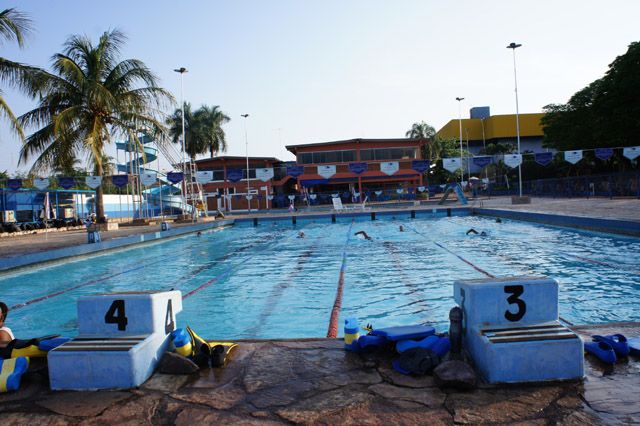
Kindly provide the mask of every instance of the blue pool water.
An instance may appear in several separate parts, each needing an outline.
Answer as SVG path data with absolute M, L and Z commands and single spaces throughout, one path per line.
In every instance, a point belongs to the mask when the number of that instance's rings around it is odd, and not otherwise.
M 300 222 L 294 227 L 289 221 L 271 222 L 263 218 L 257 228 L 246 222 L 198 236 L 192 235 L 164 242 L 0 277 L 0 299 L 10 306 L 19 305 L 9 313 L 8 324 L 19 337 L 31 337 L 53 333 L 76 334 L 76 301 L 79 296 L 106 292 L 163 289 L 179 289 L 185 297 L 183 312 L 178 315 L 178 326 L 190 325 L 200 334 L 209 338 L 249 338 L 322 337 L 326 335 L 345 252 L 344 291 L 340 319 L 355 315 L 362 324 L 371 323 L 378 326 L 419 323 L 435 324 L 442 330 L 446 328 L 449 309 L 453 306 L 452 287 L 453 280 L 485 277 L 481 270 L 493 275 L 544 274 L 560 282 L 560 316 L 575 324 L 640 320 L 640 239 L 585 232 L 507 220 L 497 224 L 492 218 L 469 216 L 437 217 L 422 219 L 392 219 L 389 214 L 386 219 L 370 221 L 368 215 L 352 223 L 350 218 L 340 217 L 338 223 L 330 224 L 328 219 Z M 469 227 L 488 232 L 488 237 L 464 235 Z M 358 230 L 365 230 L 374 240 L 368 241 L 352 236 Z M 304 230 L 305 238 L 296 238 L 300 230 Z M 399 233 L 401 223 L 406 230 Z

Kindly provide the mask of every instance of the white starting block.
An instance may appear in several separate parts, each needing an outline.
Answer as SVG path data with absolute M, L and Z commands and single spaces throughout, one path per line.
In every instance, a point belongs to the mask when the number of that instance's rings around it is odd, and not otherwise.
M 163 222 L 161 222 L 161 231 L 166 231 L 170 230 L 170 223 L 165 221 Z
M 101 236 L 100 231 L 95 230 L 92 230 L 88 231 L 88 244 L 98 243 L 101 242 Z
M 53 390 L 80 390 L 130 388 L 138 386 L 149 378 L 166 349 L 169 334 L 175 329 L 175 314 L 182 311 L 182 297 L 180 291 L 166 292 L 134 292 L 116 293 L 82 297 L 78 299 L 78 318 L 79 336 L 52 350 L 48 354 L 50 385 Z
M 463 311 L 463 343 L 483 378 L 490 383 L 510 383 L 581 379 L 584 375 L 584 358 L 582 341 L 576 334 L 558 322 L 558 285 L 555 280 L 543 277 L 513 277 L 455 281 L 454 286 L 454 298 Z

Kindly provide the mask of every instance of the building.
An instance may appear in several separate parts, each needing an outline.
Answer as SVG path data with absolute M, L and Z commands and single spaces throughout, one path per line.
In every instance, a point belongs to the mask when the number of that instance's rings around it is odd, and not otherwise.
M 203 189 L 206 207 L 210 213 L 216 210 L 227 211 L 255 209 L 259 210 L 272 208 L 275 196 L 281 194 L 293 185 L 291 177 L 286 175 L 286 164 L 274 157 L 248 157 L 249 177 L 247 181 L 247 157 L 237 156 L 220 156 L 196 161 L 198 171 L 212 171 L 212 181 L 204 184 Z
M 330 193 L 347 194 L 358 194 L 360 201 L 373 191 L 397 191 L 402 190 L 406 193 L 413 193 L 415 188 L 423 185 L 423 173 L 426 169 L 425 164 L 422 160 L 422 147 L 429 141 L 414 139 L 352 139 L 347 140 L 308 144 L 289 145 L 285 147 L 296 156 L 296 164 L 302 167 L 301 173 L 297 178 L 299 191 L 306 194 Z

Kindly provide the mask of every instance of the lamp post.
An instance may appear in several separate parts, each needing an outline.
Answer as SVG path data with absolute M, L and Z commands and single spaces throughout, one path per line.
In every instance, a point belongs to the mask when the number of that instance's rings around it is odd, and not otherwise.
M 517 146 L 518 154 L 521 155 L 520 143 L 519 120 L 519 112 L 518 97 L 517 82 L 516 61 L 515 50 L 523 45 L 512 42 L 506 47 L 513 50 L 514 77 L 515 89 L 516 111 L 516 124 Z M 522 162 L 518 165 L 519 183 L 519 196 L 522 197 L 522 172 L 521 168 Z
M 463 155 L 462 129 L 461 114 L 461 101 L 465 99 L 466 98 L 460 97 L 456 97 L 456 99 L 459 103 L 459 126 L 460 154 L 460 158 L 461 162 L 460 166 L 461 174 L 461 186 L 464 179 L 464 168 L 462 163 Z
M 183 78 L 184 74 L 189 71 L 184 67 L 173 70 L 180 74 L 181 90 L 181 108 L 182 130 L 182 156 L 181 154 L 183 177 L 183 214 L 185 214 L 187 202 L 186 201 L 186 191 L 187 187 L 186 178 L 186 161 L 185 156 L 186 152 L 185 147 L 185 124 L 184 109 L 183 86 Z
M 248 146 L 247 127 L 246 120 L 249 116 L 249 114 L 242 114 L 241 117 L 245 118 L 244 123 L 245 138 L 246 158 L 246 164 L 247 186 L 247 196 L 250 196 L 250 186 L 249 165 Z M 251 212 L 251 200 L 247 198 L 248 206 L 248 211 Z

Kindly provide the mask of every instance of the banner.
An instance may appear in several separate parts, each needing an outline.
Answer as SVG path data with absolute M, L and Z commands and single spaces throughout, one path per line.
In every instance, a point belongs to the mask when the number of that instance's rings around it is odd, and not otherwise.
M 126 175 L 115 175 L 110 178 L 112 178 L 112 182 L 116 187 L 121 188 L 127 185 L 128 183 L 128 175 L 124 174 Z
M 383 162 L 381 163 L 380 164 L 380 171 L 389 176 L 390 176 L 396 173 L 399 169 L 399 163 L 397 162 Z
M 613 153 L 613 149 L 611 148 L 596 148 L 595 151 L 595 156 L 600 159 L 603 160 L 607 160 L 612 157 Z
M 419 192 L 424 192 L 426 189 L 426 187 L 424 186 L 421 186 L 417 187 L 417 188 Z
M 368 170 L 368 164 L 364 162 L 355 162 L 353 163 L 349 163 L 348 166 L 349 171 L 353 173 L 358 175 Z
M 140 174 L 139 179 L 140 179 L 140 183 L 144 186 L 150 186 L 156 183 L 157 181 L 157 174 L 153 172 L 145 172 Z
M 196 174 L 196 180 L 197 182 L 202 184 L 207 183 L 213 180 L 213 171 L 197 171 Z
M 184 173 L 182 172 L 170 172 L 168 173 L 167 174 L 167 178 L 171 183 L 175 184 L 181 182 L 184 178 Z
M 72 188 L 75 184 L 75 179 L 72 177 L 58 177 L 58 185 L 64 189 L 68 189 Z
M 575 164 L 580 161 L 583 157 L 583 151 L 581 150 L 576 150 L 572 151 L 565 151 L 564 153 L 564 157 L 565 161 Z
M 43 190 L 48 188 L 50 184 L 49 178 L 35 178 L 34 177 L 33 182 L 34 187 L 40 190 Z
M 420 173 L 423 173 L 429 169 L 430 165 L 430 164 L 429 160 L 413 160 L 411 164 L 412 164 L 411 168 L 416 171 Z
M 231 182 L 237 182 L 243 179 L 243 170 L 241 169 L 227 169 L 227 180 Z
M 443 168 L 453 173 L 458 169 L 461 168 L 461 158 L 459 157 L 454 157 L 450 158 L 444 158 L 442 159 L 443 163 Z
M 474 165 L 478 167 L 483 168 L 490 164 L 493 157 L 489 156 L 479 156 L 477 157 L 473 157 L 472 161 Z
M 86 176 L 85 179 L 85 184 L 92 189 L 95 189 L 100 186 L 102 181 L 102 177 L 100 176 Z
M 633 160 L 639 156 L 640 154 L 640 146 L 636 146 L 634 147 L 627 147 L 623 148 L 623 153 L 624 157 L 629 158 L 627 159 Z
M 296 197 L 295 195 L 288 195 L 288 199 L 291 201 L 294 201 Z
M 272 168 L 260 168 L 256 169 L 256 178 L 264 182 L 268 181 L 274 177 L 274 169 Z
M 303 174 L 304 174 L 304 166 L 300 166 L 297 165 L 293 166 L 288 166 L 286 167 L 286 171 L 287 175 L 296 178 Z
M 522 155 L 520 154 L 504 154 L 504 162 L 508 167 L 513 168 L 518 167 L 521 163 L 522 165 Z
M 8 179 L 7 182 L 7 187 L 12 190 L 19 190 L 22 186 L 22 179 Z
M 536 153 L 535 156 L 535 162 L 543 166 L 546 166 L 552 162 L 554 154 L 550 152 L 545 152 L 543 153 Z
M 317 166 L 317 174 L 321 176 L 326 179 L 328 179 L 336 173 L 336 166 L 334 165 L 320 165 L 322 166 Z

